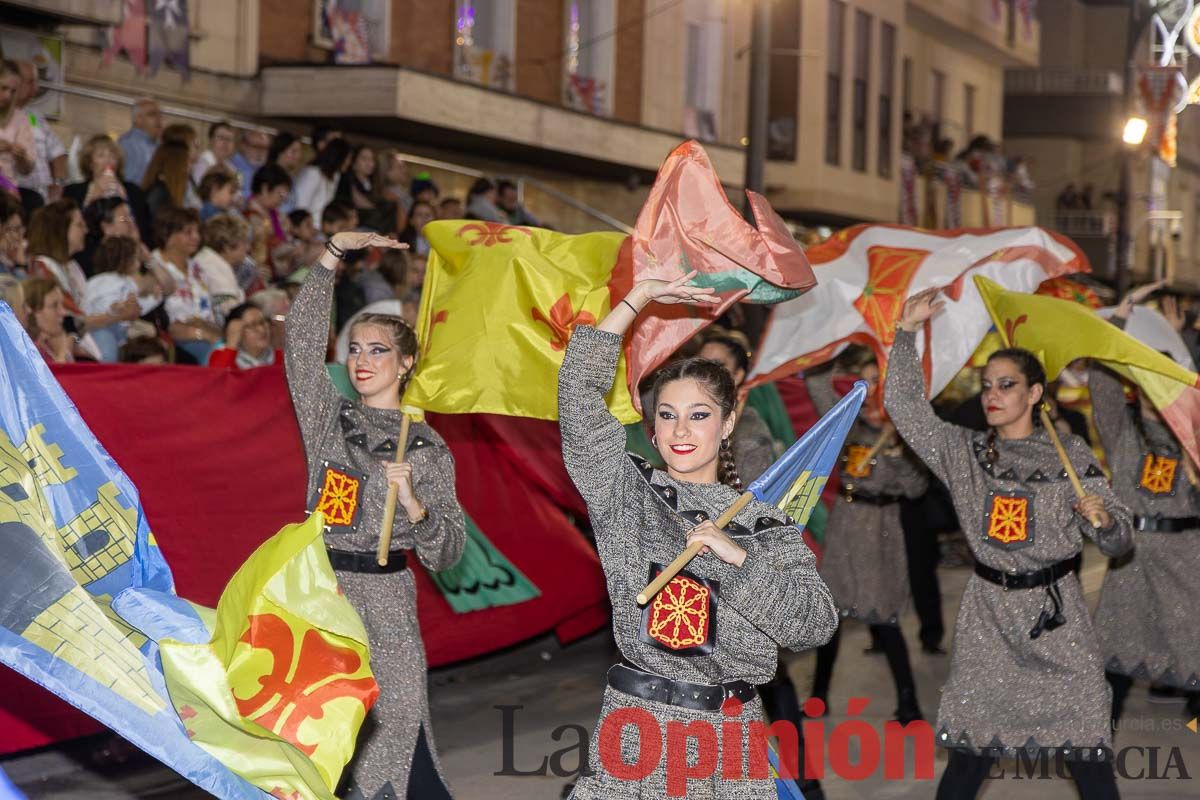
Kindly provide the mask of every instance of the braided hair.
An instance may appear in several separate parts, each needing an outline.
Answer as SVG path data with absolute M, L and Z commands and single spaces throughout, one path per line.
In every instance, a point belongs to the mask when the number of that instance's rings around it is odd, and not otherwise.
M 416 369 L 418 354 L 418 344 L 415 332 L 401 317 L 389 314 L 365 313 L 354 319 L 352 329 L 364 326 L 375 326 L 387 331 L 400 359 L 410 356 L 414 359 L 412 364 L 400 383 L 399 392 L 402 397 L 409 380 Z
M 1034 385 L 1041 385 L 1045 394 L 1047 383 L 1045 371 L 1041 363 L 1033 353 L 1022 348 L 1003 348 L 994 352 L 988 357 L 987 363 L 989 364 L 996 360 L 1005 359 L 1015 364 L 1025 379 L 1031 390 Z M 985 458 L 989 464 L 995 464 L 998 457 L 995 446 L 997 438 L 997 430 L 993 427 L 989 426 L 986 444 L 987 448 Z M 1040 425 L 1040 414 L 1033 414 L 1033 420 L 1034 427 Z
M 736 389 L 732 377 L 723 365 L 710 359 L 690 358 L 673 362 L 658 372 L 654 382 L 651 408 L 657 408 L 662 389 L 676 381 L 690 379 L 696 381 L 719 407 L 722 421 L 728 419 L 736 407 Z M 718 453 L 718 481 L 740 491 L 743 487 L 733 457 L 731 440 L 725 437 L 721 443 Z

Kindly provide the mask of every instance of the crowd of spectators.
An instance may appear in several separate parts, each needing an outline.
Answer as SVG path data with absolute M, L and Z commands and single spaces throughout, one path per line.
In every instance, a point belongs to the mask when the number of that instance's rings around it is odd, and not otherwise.
M 346 261 L 336 280 L 335 331 L 366 308 L 385 308 L 415 322 L 429 249 L 422 227 L 435 219 L 469 218 L 507 224 L 538 225 L 538 221 L 522 207 L 515 183 L 477 178 L 465 198 L 443 195 L 429 173 L 414 173 L 399 152 L 350 142 L 338 129 L 316 128 L 309 145 L 291 132 L 274 134 L 218 121 L 202 131 L 188 124 L 167 124 L 158 102 L 146 98 L 133 105 L 130 129 L 115 139 L 103 133 L 86 138 L 73 165 L 51 128 L 23 107 L 35 91 L 30 71 L 13 62 L 0 61 L 0 292 L 48 361 L 171 363 L 247 368 L 277 362 L 288 306 L 330 235 L 359 228 L 396 236 L 412 249 L 359 255 Z
M 926 117 L 917 118 L 905 113 L 902 150 L 913 159 L 918 173 L 937 179 L 945 180 L 947 171 L 952 172 L 962 186 L 966 188 L 1006 192 L 1021 200 L 1027 200 L 1034 187 L 1027 160 L 1022 156 L 1005 156 L 999 144 L 984 135 L 974 135 L 962 149 L 955 153 L 955 142 L 943 133 L 941 124 Z

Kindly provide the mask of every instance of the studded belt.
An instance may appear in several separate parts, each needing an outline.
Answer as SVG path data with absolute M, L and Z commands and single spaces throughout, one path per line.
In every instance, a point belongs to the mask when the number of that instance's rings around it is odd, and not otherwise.
M 608 685 L 618 691 L 646 700 L 699 711 L 719 711 L 727 698 L 735 698 L 744 703 L 754 698 L 757 693 L 753 685 L 740 680 L 714 685 L 672 680 L 625 664 L 615 664 L 608 670 Z
M 976 561 L 974 569 L 975 573 L 984 579 L 1002 587 L 1006 590 L 1019 589 L 1033 589 L 1053 584 L 1068 574 L 1076 570 L 1081 560 L 1080 553 L 1040 570 L 1021 573 L 1010 573 L 995 569 Z
M 404 550 L 390 551 L 387 566 L 380 566 L 377 561 L 375 553 L 327 549 L 332 569 L 349 572 L 383 574 L 403 571 L 407 566 L 407 554 Z
M 1134 516 L 1133 521 L 1135 530 L 1142 532 L 1175 533 L 1200 529 L 1200 517 L 1167 517 L 1155 516 L 1151 517 L 1139 516 Z

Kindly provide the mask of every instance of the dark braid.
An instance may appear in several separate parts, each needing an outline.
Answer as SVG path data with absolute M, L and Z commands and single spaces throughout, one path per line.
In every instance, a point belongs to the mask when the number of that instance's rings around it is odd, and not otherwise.
M 993 427 L 989 427 L 986 442 L 987 449 L 985 455 L 986 462 L 991 465 L 995 465 L 998 459 L 998 454 L 995 447 L 997 436 L 997 430 Z
M 740 492 L 744 489 L 743 484 L 737 471 L 730 438 L 724 438 L 721 443 L 719 450 L 718 465 L 718 478 L 720 482 L 730 486 Z
M 735 410 L 737 399 L 736 387 L 728 370 L 717 361 L 699 358 L 689 358 L 673 362 L 659 371 L 655 378 L 651 408 L 656 410 L 663 387 L 676 381 L 690 379 L 696 381 L 718 406 L 723 423 Z M 734 463 L 730 440 L 725 438 L 718 449 L 718 480 L 739 490 L 743 488 Z

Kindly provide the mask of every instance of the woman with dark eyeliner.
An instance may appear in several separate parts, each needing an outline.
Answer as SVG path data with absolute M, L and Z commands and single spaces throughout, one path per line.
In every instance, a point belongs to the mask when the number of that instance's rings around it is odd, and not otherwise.
M 1041 365 L 1027 350 L 1003 349 L 991 355 L 984 370 L 982 401 L 990 430 L 978 433 L 939 420 L 925 396 L 925 386 L 916 346 L 916 333 L 942 306 L 934 289 L 916 294 L 905 302 L 892 348 L 885 388 L 885 407 L 901 437 L 947 486 L 977 564 L 962 597 L 954 636 L 950 675 L 942 694 L 935 731 L 938 744 L 952 749 L 936 795 L 941 800 L 975 798 L 996 757 L 1013 757 L 1019 749 L 1035 757 L 1044 749 L 1050 758 L 1063 758 L 1084 800 L 1110 800 L 1118 796 L 1112 761 L 1108 690 L 1100 648 L 1075 572 L 1085 536 L 1094 540 L 1104 554 L 1117 557 L 1132 544 L 1132 519 L 1128 508 L 1115 496 L 1089 449 L 1078 436 L 1065 437 L 1062 444 L 1087 493 L 1078 500 L 1048 433 L 1035 424 L 1047 381 Z
M 580 778 L 572 795 L 579 800 L 665 797 L 669 775 L 686 767 L 663 758 L 641 779 L 622 778 L 608 767 L 639 762 L 639 727 L 604 725 L 609 715 L 638 708 L 657 720 L 662 754 L 667 754 L 667 726 L 696 723 L 718 734 L 726 723 L 741 725 L 740 752 L 728 755 L 729 740 L 717 744 L 713 774 L 686 782 L 688 797 L 773 800 L 777 794 L 772 778 L 749 778 L 749 723 L 761 720 L 762 706 L 754 687 L 774 677 L 779 647 L 806 649 L 827 641 L 838 621 L 829 593 L 816 573 L 814 556 L 779 508 L 753 501 L 723 530 L 712 522 L 739 497 L 741 486 L 728 442 L 736 424 L 734 381 L 720 364 L 703 359 L 680 360 L 659 371 L 648 412 L 655 415 L 653 443 L 666 464 L 664 472 L 625 452 L 626 433 L 603 400 L 613 385 L 624 335 L 638 313 L 649 303 L 713 302 L 712 290 L 688 286 L 694 271 L 672 282 L 649 280 L 638 283 L 598 326 L 575 328 L 559 376 L 559 411 L 565 464 L 588 507 L 613 609 L 613 631 L 623 661 L 610 668 L 595 744 L 589 752 L 592 775 Z M 660 569 L 695 541 L 704 544 L 698 556 L 645 606 L 638 606 L 636 595 Z M 689 761 L 700 757 L 694 740 Z

